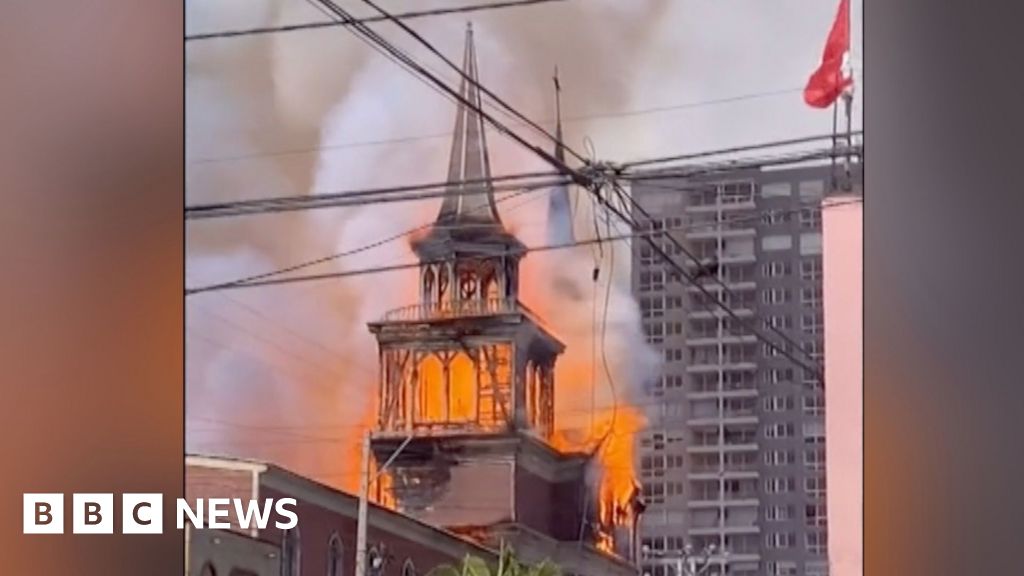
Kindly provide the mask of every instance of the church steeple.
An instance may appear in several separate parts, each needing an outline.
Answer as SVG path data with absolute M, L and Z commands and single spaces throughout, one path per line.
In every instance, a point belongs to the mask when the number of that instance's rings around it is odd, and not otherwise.
M 548 213 L 548 239 L 550 243 L 558 245 L 572 243 L 574 239 L 573 228 L 573 217 L 570 202 L 568 184 L 552 187 L 549 194 Z M 559 160 L 565 163 L 565 150 L 563 142 L 563 136 L 560 101 L 560 84 L 557 66 L 554 72 L 553 79 L 555 90 L 556 126 L 556 143 L 553 155 Z
M 467 24 L 463 64 L 463 76 L 460 87 L 460 95 L 473 106 L 459 102 L 456 114 L 455 128 L 448 170 L 448 188 L 437 219 L 437 224 L 449 226 L 465 224 L 476 225 L 501 225 L 493 194 L 484 122 L 479 112 L 482 102 L 478 85 L 478 69 L 471 23 Z M 467 181 L 474 181 L 468 184 L 463 184 Z

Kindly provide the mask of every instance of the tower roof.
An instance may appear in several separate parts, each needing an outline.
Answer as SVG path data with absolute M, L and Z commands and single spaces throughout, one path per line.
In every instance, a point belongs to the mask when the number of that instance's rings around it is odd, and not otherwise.
M 479 112 L 482 102 L 478 85 L 478 69 L 471 25 L 467 23 L 463 67 L 463 76 L 460 87 L 460 95 L 473 106 L 468 106 L 460 101 L 457 108 L 454 134 L 448 170 L 448 187 L 436 223 L 447 226 L 466 224 L 475 225 L 502 225 L 495 204 L 483 118 Z

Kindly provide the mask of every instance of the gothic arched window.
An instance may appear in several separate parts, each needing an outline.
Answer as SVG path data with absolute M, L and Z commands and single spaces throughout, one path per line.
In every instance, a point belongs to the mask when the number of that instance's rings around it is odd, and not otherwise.
M 301 552 L 298 527 L 284 531 L 282 540 L 281 561 L 281 576 L 301 576 Z
M 403 565 L 402 572 L 402 576 L 417 576 L 416 573 L 415 567 L 411 559 L 407 558 Z
M 343 576 L 343 560 L 344 562 L 343 545 L 341 539 L 337 533 L 333 533 L 329 541 L 327 571 L 327 576 Z

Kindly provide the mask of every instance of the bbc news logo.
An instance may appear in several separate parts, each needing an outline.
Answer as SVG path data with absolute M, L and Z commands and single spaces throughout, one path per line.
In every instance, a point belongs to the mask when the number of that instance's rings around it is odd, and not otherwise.
M 194 508 L 183 498 L 176 499 L 176 527 L 180 530 L 185 528 L 186 522 L 195 528 L 227 529 L 236 526 L 246 530 L 252 527 L 266 529 L 273 515 L 279 518 L 273 523 L 276 528 L 284 530 L 294 528 L 299 520 L 293 508 L 297 505 L 295 498 L 252 500 L 222 498 L 196 499 Z M 72 534 L 114 534 L 114 494 L 104 493 L 74 493 L 72 497 Z M 159 534 L 163 532 L 163 494 L 126 493 L 121 496 L 120 534 Z M 65 495 L 61 493 L 23 494 L 23 534 L 63 534 L 65 529 L 64 503 Z

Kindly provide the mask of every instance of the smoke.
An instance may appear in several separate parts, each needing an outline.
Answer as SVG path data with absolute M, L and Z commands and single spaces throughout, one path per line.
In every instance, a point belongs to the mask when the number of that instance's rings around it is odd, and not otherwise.
M 411 135 L 450 132 L 455 106 L 339 28 L 190 43 L 187 56 L 187 202 L 195 203 L 320 192 L 443 180 L 447 163 L 449 137 L 406 139 Z M 358 430 L 372 418 L 376 350 L 365 324 L 388 309 L 415 302 L 412 276 L 401 273 L 189 297 L 188 375 L 189 449 L 265 458 L 342 487 L 353 487 Z M 551 75 L 556 64 L 560 68 L 565 116 L 581 116 L 624 108 L 628 104 L 634 63 L 647 47 L 650 31 L 670 4 L 667 0 L 633 3 L 605 0 L 483 12 L 472 15 L 482 82 L 531 117 L 547 121 L 555 117 Z M 595 258 L 589 248 L 532 254 L 523 262 L 523 296 L 569 347 L 559 366 L 556 419 L 570 428 L 588 427 L 594 380 L 594 403 L 605 416 L 615 403 L 629 403 L 656 362 L 640 334 L 639 312 L 628 288 L 628 249 L 605 243 L 598 282 L 592 281 Z M 189 286 L 221 281 L 284 266 L 368 244 L 433 220 L 436 201 L 290 213 L 189 223 L 187 233 Z M 300 3 L 246 2 L 188 5 L 191 32 L 311 20 L 321 16 Z M 529 245 L 545 244 L 545 202 L 539 193 L 500 202 L 503 221 Z M 461 60 L 465 19 L 446 17 L 417 20 L 412 25 L 455 61 Z M 489 130 L 487 136 L 495 175 L 545 168 L 532 154 Z M 394 242 L 309 271 L 320 272 L 412 261 L 407 243 Z M 586 122 L 566 122 L 566 141 L 578 151 L 592 126 Z M 425 53 L 392 27 L 381 25 L 376 29 L 419 57 Z M 584 197 L 576 214 L 578 237 L 586 238 L 592 209 Z M 454 86 L 456 76 L 431 59 L 431 67 Z

